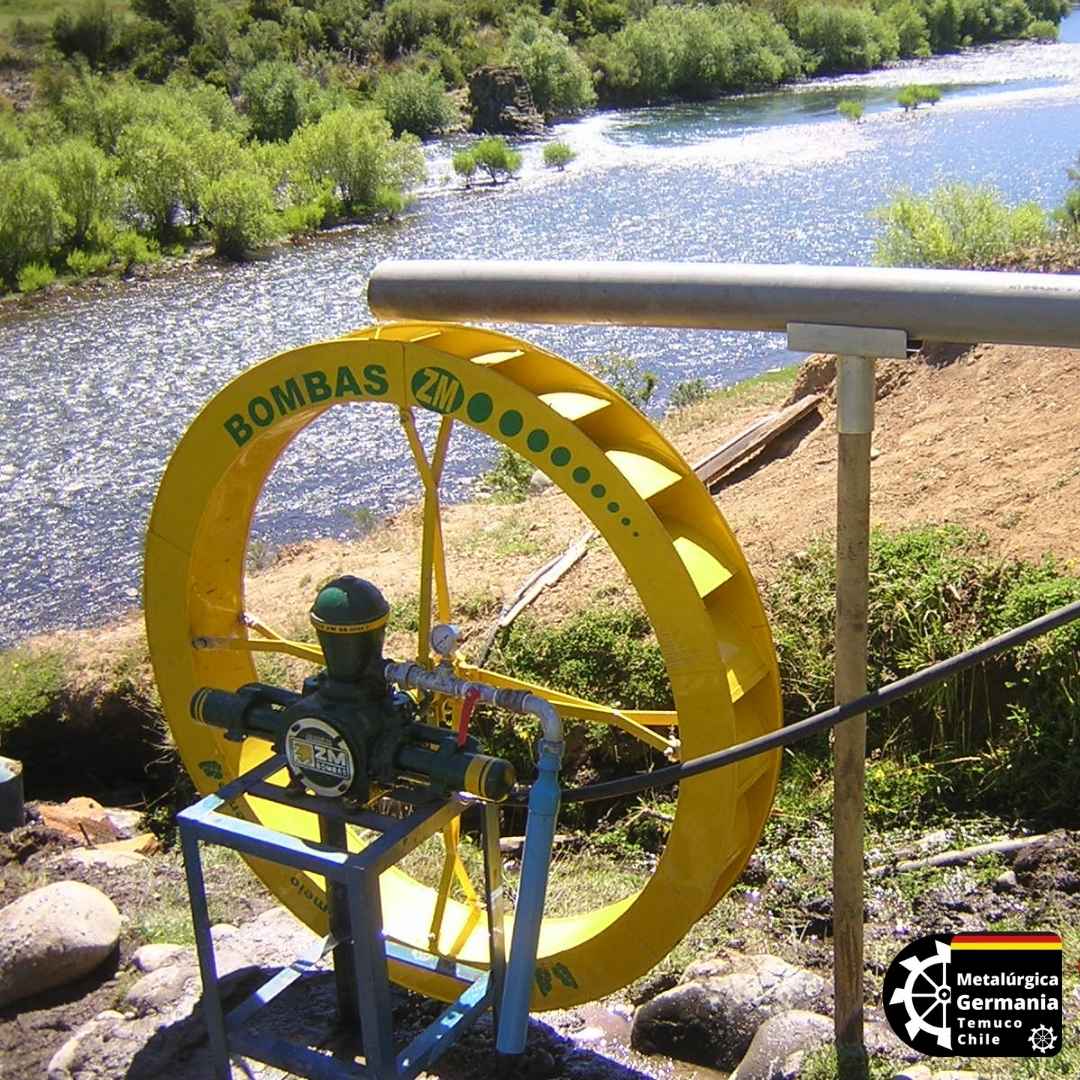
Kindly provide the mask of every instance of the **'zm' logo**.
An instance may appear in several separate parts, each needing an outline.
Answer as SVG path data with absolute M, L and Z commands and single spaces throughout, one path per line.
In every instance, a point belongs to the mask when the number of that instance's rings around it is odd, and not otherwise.
M 443 369 L 435 367 L 427 367 L 417 371 L 411 380 L 411 388 L 414 398 L 422 405 L 441 414 L 453 413 L 463 404 L 465 393 L 461 383 L 454 375 Z

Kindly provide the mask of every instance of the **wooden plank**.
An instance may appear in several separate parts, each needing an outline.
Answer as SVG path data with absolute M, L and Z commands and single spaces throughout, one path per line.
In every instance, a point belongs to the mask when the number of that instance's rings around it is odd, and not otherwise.
M 695 464 L 694 471 L 707 487 L 760 450 L 815 409 L 823 398 L 824 394 L 818 393 L 805 396 L 783 409 L 761 418 Z
M 480 667 L 484 666 L 499 631 L 511 625 L 518 615 L 533 602 L 546 589 L 557 583 L 584 555 L 590 541 L 598 535 L 595 529 L 589 529 L 575 540 L 564 552 L 555 556 L 529 576 L 512 599 L 503 606 L 497 619 L 489 631 L 479 658 L 476 663 Z

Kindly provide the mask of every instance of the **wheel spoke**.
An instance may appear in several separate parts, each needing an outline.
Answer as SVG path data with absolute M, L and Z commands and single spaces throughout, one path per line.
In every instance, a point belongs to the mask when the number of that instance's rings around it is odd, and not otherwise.
M 192 647 L 196 649 L 217 649 L 264 653 L 280 653 L 296 657 L 318 665 L 323 665 L 325 660 L 321 650 L 316 646 L 284 639 L 266 640 L 242 638 L 200 636 L 192 639 Z
M 438 619 L 444 623 L 450 620 L 450 602 L 441 525 L 441 517 L 438 490 L 453 424 L 451 417 L 442 417 L 432 458 L 429 462 L 418 434 L 411 409 L 401 408 L 400 419 L 424 488 L 424 517 L 422 539 L 417 662 L 429 666 L 432 599 L 432 578 L 434 574 L 435 596 Z
M 556 707 L 561 714 L 598 723 L 604 723 L 618 727 L 654 748 L 672 757 L 677 755 L 679 744 L 677 739 L 665 737 L 649 726 L 678 726 L 677 712 L 621 710 L 485 669 L 459 663 L 458 671 L 462 678 L 472 679 L 500 687 L 527 691 L 542 697 Z
M 453 882 L 456 878 L 465 896 L 469 911 L 461 930 L 445 955 L 455 957 L 468 939 L 480 918 L 481 908 L 476 890 L 460 857 L 460 818 L 455 818 L 443 829 L 444 859 L 435 905 L 428 935 L 429 949 L 434 953 L 439 953 L 439 943 L 447 903 Z

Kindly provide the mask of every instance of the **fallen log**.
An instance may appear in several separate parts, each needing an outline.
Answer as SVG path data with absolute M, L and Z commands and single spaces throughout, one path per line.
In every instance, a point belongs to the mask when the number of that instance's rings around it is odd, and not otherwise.
M 897 864 L 874 867 L 868 870 L 868 877 L 878 877 L 924 869 L 964 865 L 986 854 L 1007 855 L 1014 854 L 1023 848 L 1048 840 L 1048 833 L 1025 837 L 998 841 L 974 846 L 969 848 L 946 851 L 926 858 L 902 862 Z
M 816 408 L 824 395 L 818 393 L 803 397 L 785 408 L 758 419 L 737 435 L 699 461 L 694 466 L 694 471 L 706 486 L 710 487 L 738 465 L 762 449 Z

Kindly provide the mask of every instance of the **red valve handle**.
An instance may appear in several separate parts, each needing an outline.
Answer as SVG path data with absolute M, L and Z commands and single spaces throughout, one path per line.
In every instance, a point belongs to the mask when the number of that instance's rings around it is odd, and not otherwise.
M 480 691 L 475 688 L 471 688 L 465 692 L 457 732 L 457 747 L 464 747 L 468 736 L 468 727 L 471 716 L 481 696 Z

